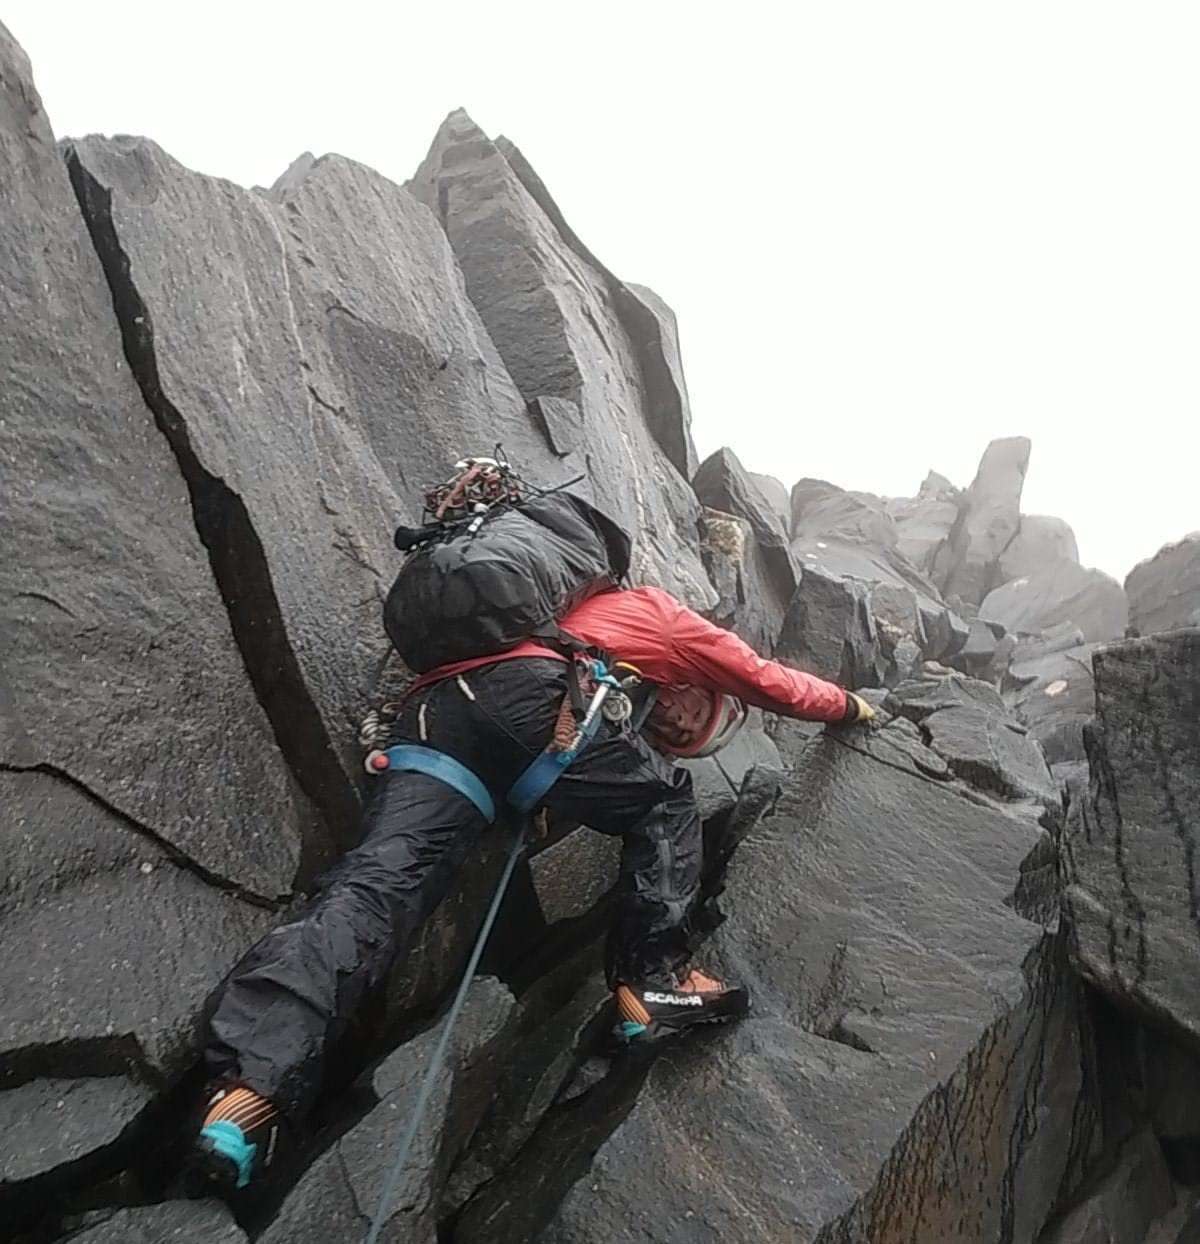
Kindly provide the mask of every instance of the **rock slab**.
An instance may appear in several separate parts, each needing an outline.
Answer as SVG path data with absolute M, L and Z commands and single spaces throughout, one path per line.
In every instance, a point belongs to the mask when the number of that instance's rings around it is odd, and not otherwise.
M 1187 630 L 1125 642 L 1095 653 L 1096 723 L 1085 735 L 1091 778 L 1087 796 L 1071 801 L 1064 840 L 1065 900 L 1072 927 L 1074 961 L 1083 976 L 1120 1005 L 1137 1012 L 1195 1049 L 1200 1048 L 1200 1001 L 1194 984 L 1200 975 L 1200 920 L 1198 916 L 1194 853 L 1200 834 L 1200 630 Z

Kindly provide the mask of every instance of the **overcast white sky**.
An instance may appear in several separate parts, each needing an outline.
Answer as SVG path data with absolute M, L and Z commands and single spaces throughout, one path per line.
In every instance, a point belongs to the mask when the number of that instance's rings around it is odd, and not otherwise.
M 700 455 L 729 443 L 748 467 L 793 480 L 807 474 L 886 494 L 912 494 L 930 467 L 966 485 L 989 438 L 1024 433 L 1035 443 L 1024 509 L 1062 515 L 1076 527 L 1082 558 L 1122 578 L 1135 561 L 1200 526 L 1200 159 L 1200 4 L 1048 0 L 844 3 L 654 3 L 392 3 L 207 0 L 202 4 L 6 0 L 0 16 L 26 48 L 56 134 L 146 133 L 187 165 L 249 184 L 271 182 L 301 150 L 342 152 L 402 181 L 414 171 L 444 114 L 462 105 L 489 134 L 507 133 L 529 156 L 579 234 L 620 277 L 653 286 L 678 312 Z

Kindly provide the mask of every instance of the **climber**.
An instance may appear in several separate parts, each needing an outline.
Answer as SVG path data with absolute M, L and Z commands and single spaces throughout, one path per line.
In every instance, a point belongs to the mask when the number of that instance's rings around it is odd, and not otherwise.
M 690 961 L 687 920 L 701 881 L 702 831 L 690 773 L 673 759 L 709 755 L 730 740 L 752 705 L 777 714 L 838 725 L 869 723 L 875 712 L 863 699 L 829 682 L 760 657 L 736 635 L 707 621 L 658 587 L 613 588 L 611 584 L 562 616 L 561 631 L 635 669 L 656 695 L 639 732 L 631 721 L 607 721 L 545 794 L 544 805 L 556 818 L 622 837 L 622 853 L 606 960 L 619 1040 L 638 1045 L 705 1023 L 738 1018 L 749 1008 L 746 989 L 720 980 Z M 203 1177 L 227 1188 L 243 1187 L 273 1163 L 279 1140 L 306 1116 L 319 1090 L 324 1056 L 360 1003 L 444 895 L 488 824 L 464 789 L 431 772 L 389 771 L 376 778 L 365 807 L 362 840 L 316 884 L 316 896 L 300 916 L 272 930 L 237 964 L 209 1002 L 205 1058 L 213 1089 L 196 1144 L 195 1164 Z M 579 662 L 541 637 L 518 643 L 504 652 L 450 662 L 428 670 L 412 684 L 392 738 L 446 755 L 473 773 L 488 791 L 505 792 L 550 743 L 562 719 Z

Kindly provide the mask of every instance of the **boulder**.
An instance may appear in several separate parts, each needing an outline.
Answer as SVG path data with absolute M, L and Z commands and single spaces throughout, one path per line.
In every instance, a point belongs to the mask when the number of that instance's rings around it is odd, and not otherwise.
M 4 238 L 0 245 L 0 314 L 5 326 L 5 380 L 0 392 L 0 766 L 9 770 L 42 770 L 87 793 L 133 830 L 168 845 L 203 872 L 262 897 L 277 898 L 291 891 L 307 823 L 252 687 L 197 530 L 193 502 L 175 456 L 148 410 L 125 361 L 111 294 L 79 211 L 23 53 L 0 26 L 0 183 L 4 188 Z M 54 835 L 68 856 L 89 849 L 69 825 L 28 824 L 29 836 Z
M 697 460 L 690 433 L 691 415 L 681 356 L 676 317 L 673 311 L 655 292 L 643 286 L 621 281 L 598 259 L 571 228 L 543 181 L 514 142 L 501 135 L 494 145 L 565 244 L 576 256 L 602 277 L 608 289 L 614 312 L 634 350 L 643 390 L 643 412 L 651 434 L 683 477 L 689 480 L 696 470 Z M 469 133 L 470 119 L 461 111 L 448 118 L 447 125 L 457 122 Z
M 957 652 L 969 636 L 969 626 L 942 601 L 936 590 L 897 554 L 873 545 L 834 538 L 820 539 L 799 537 L 792 542 L 792 551 L 802 570 L 802 582 L 791 604 L 792 609 L 814 589 L 816 579 L 840 585 L 842 594 L 861 595 L 878 628 L 885 664 L 896 644 L 905 638 L 913 640 L 923 659 L 941 660 Z M 873 685 L 864 678 L 861 685 Z
M 882 500 L 872 494 L 848 491 L 825 481 L 805 478 L 796 483 L 791 491 L 792 537 L 796 541 L 839 540 L 870 546 L 873 550 L 889 550 L 895 548 L 897 537 L 895 525 Z
M 494 143 L 460 110 L 446 119 L 409 188 L 438 215 L 460 266 L 468 294 L 526 403 L 550 396 L 574 403 L 580 411 L 579 449 L 559 462 L 559 471 L 586 472 L 594 496 L 635 534 L 633 580 L 663 585 L 694 607 L 705 608 L 715 601 L 697 546 L 698 503 L 688 484 L 695 461 L 684 419 L 685 397 L 676 390 L 669 416 L 664 405 L 648 410 L 646 395 L 671 393 L 670 342 L 652 367 L 644 345 L 664 323 L 662 315 L 613 279 L 569 230 L 545 189 L 511 145 Z
M 493 1092 L 486 1111 L 452 1177 L 451 1205 L 456 1210 L 477 1191 L 516 1160 L 548 1114 L 568 1096 L 576 1075 L 597 1050 L 602 1027 L 611 1024 L 611 991 L 597 964 L 601 957 L 596 946 L 583 952 L 559 972 L 546 975 L 522 999 L 518 1023 L 518 1036 Z M 564 988 L 563 977 L 581 980 L 577 988 Z
M 990 592 L 980 604 L 979 616 L 1002 625 L 1010 632 L 1036 634 L 1066 625 L 1079 627 L 1088 642 L 1102 642 L 1123 637 L 1128 621 L 1128 604 L 1124 590 L 1118 582 L 1099 570 L 1081 567 L 1072 562 L 1058 561 L 1026 577 L 1015 579 Z
M 894 524 L 896 535 L 895 548 L 923 575 L 932 579 L 939 552 L 948 540 L 958 519 L 960 492 L 949 481 L 934 472 L 930 472 L 915 498 L 888 499 L 886 509 Z
M 948 542 L 937 555 L 933 577 L 948 596 L 956 595 L 973 604 L 979 604 L 995 584 L 998 560 L 1018 531 L 1020 520 L 1020 500 L 1031 447 L 1028 438 L 1016 437 L 992 441 L 984 452 L 974 480 L 961 499 L 959 518 Z
M 924 748 L 905 721 L 862 736 L 819 735 L 799 757 L 772 812 L 744 837 L 730 867 L 721 904 L 728 917 L 704 952 L 705 963 L 749 985 L 755 1006 L 747 1021 L 679 1047 L 654 1063 L 633 1105 L 618 1106 L 589 1169 L 558 1206 L 544 1193 L 571 1158 L 564 1146 L 521 1168 L 520 1195 L 500 1206 L 500 1188 L 458 1241 L 479 1244 L 524 1237 L 552 1244 L 646 1240 L 755 1241 L 988 1240 L 1014 1244 L 1034 1239 L 1061 1192 L 1076 1185 L 1078 1157 L 1089 1141 L 1078 1041 L 1078 991 L 1062 970 L 1060 938 L 1010 906 L 1025 860 L 1042 842 L 1036 822 L 974 796 L 961 782 L 927 775 Z M 618 1086 L 593 1089 L 615 1104 Z
M 791 509 L 789 490 L 775 476 L 749 472 L 749 476 L 780 520 L 786 534 L 790 535 Z
M 1036 802 L 1053 811 L 1062 804 L 1058 786 L 1051 776 L 1042 750 L 1025 727 L 1010 716 L 996 688 L 984 682 L 955 675 L 938 681 L 904 682 L 891 691 L 884 705 L 891 711 L 917 723 L 927 744 L 946 761 L 953 774 L 1003 800 Z
M 788 535 L 776 512 L 731 450 L 724 448 L 711 455 L 701 464 L 693 478 L 692 485 L 699 500 L 704 506 L 737 516 L 748 523 L 764 559 L 776 579 L 779 594 L 790 597 L 797 581 L 796 567 L 790 553 Z
M 869 590 L 856 580 L 810 566 L 804 573 L 802 584 L 793 597 L 783 621 L 775 652 L 777 659 L 851 688 L 877 686 L 882 683 L 887 664 L 878 630 L 871 611 Z
M 870 494 L 846 492 L 822 481 L 802 480 L 793 488 L 793 529 L 792 552 L 806 581 L 811 575 L 856 582 L 866 593 L 871 614 L 878 625 L 884 665 L 893 659 L 896 646 L 910 639 L 923 659 L 941 659 L 958 650 L 967 639 L 968 626 L 947 607 L 934 587 L 897 551 L 895 527 L 882 502 Z
M 1017 647 L 1017 637 L 1009 635 L 1002 625 L 976 618 L 971 620 L 967 640 L 961 649 L 947 660 L 950 665 L 973 677 L 989 682 L 998 682 L 1002 678 Z
M 775 558 L 771 560 L 746 519 L 704 506 L 701 523 L 701 556 L 717 600 L 705 611 L 713 621 L 734 631 L 761 654 L 770 656 L 774 651 L 800 573 L 791 564 L 788 548 L 774 550 Z
M 1195 986 L 1200 967 L 1193 856 L 1200 820 L 1200 630 L 1188 630 L 1121 643 L 1094 654 L 1097 723 L 1085 735 L 1092 776 L 1088 794 L 1071 800 L 1064 839 L 1065 903 L 1072 925 L 1073 959 L 1083 977 L 1121 1006 L 1136 1012 L 1194 1050 L 1200 1049 L 1200 1007 Z
M 1059 1224 L 1038 1238 L 1038 1244 L 1145 1244 L 1150 1227 L 1175 1205 L 1175 1190 L 1158 1141 L 1149 1128 L 1142 1128 L 1121 1150 L 1115 1166 Z
M 1075 535 L 1069 524 L 1060 518 L 1036 515 L 1021 515 L 1016 534 L 1000 556 L 997 574 L 997 584 L 1032 575 L 1057 562 L 1064 561 L 1078 565 L 1079 557 Z
M 1155 556 L 1139 563 L 1126 577 L 1125 590 L 1129 599 L 1131 623 L 1142 635 L 1200 625 L 1200 532 L 1195 532 L 1177 543 L 1164 546 Z
M 507 990 L 488 977 L 474 982 L 434 1083 L 432 1094 L 408 1159 L 389 1199 L 380 1239 L 435 1244 L 439 1214 L 450 1170 L 481 1119 L 503 1068 L 512 1039 L 513 1001 Z M 407 1119 L 416 1102 L 429 1061 L 441 1034 L 441 1024 L 395 1050 L 375 1071 L 371 1085 L 375 1102 L 365 1116 L 317 1159 L 289 1193 L 270 1225 L 258 1238 L 261 1244 L 320 1244 L 363 1237 L 379 1204 Z
M 1003 696 L 1009 708 L 1041 746 L 1048 762 L 1053 765 L 1084 760 L 1083 728 L 1095 711 L 1095 702 L 1092 661 L 1098 645 L 1082 645 L 1076 647 L 1023 654 L 1020 645 L 1003 680 Z

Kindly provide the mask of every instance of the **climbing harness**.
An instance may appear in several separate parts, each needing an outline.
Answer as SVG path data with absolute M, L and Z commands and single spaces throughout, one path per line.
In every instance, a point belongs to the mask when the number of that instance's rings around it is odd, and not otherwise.
M 602 721 L 617 723 L 629 720 L 634 712 L 629 691 L 640 682 L 640 671 L 625 663 L 618 663 L 610 669 L 603 661 L 590 658 L 581 661 L 595 689 L 572 735 L 560 746 L 553 746 L 535 758 L 513 785 L 505 797 L 505 804 L 522 814 L 534 811 L 564 771 L 594 737 Z M 483 782 L 467 767 L 445 753 L 432 748 L 413 744 L 405 744 L 369 751 L 365 761 L 367 772 L 377 775 L 391 770 L 423 773 L 448 785 L 471 802 L 489 824 L 495 823 L 497 814 L 494 799 Z
M 429 1102 L 455 1027 L 514 870 L 526 842 L 535 810 L 560 776 L 594 737 L 602 721 L 628 721 L 634 711 L 629 693 L 641 680 L 635 667 L 621 663 L 609 668 L 603 660 L 587 659 L 586 664 L 595 689 L 581 717 L 570 716 L 575 729 L 562 748 L 552 745 L 532 762 L 509 790 L 504 803 L 519 814 L 519 823 L 505 865 L 432 1054 L 415 1103 L 407 1122 L 363 1244 L 377 1244 L 400 1176 L 403 1172 Z M 470 801 L 491 825 L 498 815 L 493 798 L 485 785 L 468 767 L 436 749 L 408 744 L 370 752 L 365 768 L 374 775 L 393 770 L 423 773 L 446 783 Z

